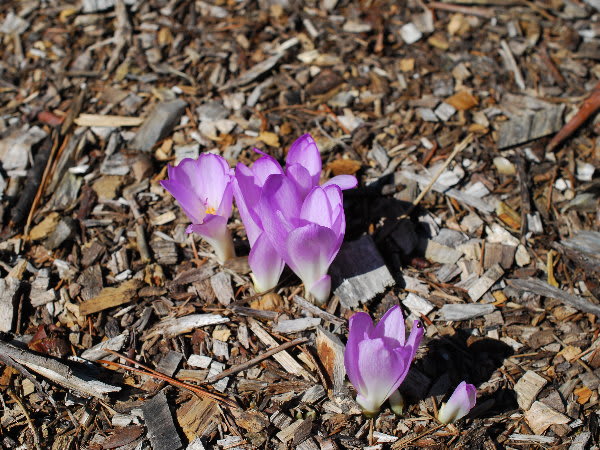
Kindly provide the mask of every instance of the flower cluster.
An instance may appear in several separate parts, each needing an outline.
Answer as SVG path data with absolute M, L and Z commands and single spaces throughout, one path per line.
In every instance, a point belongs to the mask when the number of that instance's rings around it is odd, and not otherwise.
M 251 246 L 248 259 L 256 291 L 263 292 L 275 287 L 286 264 L 300 277 L 306 289 L 320 304 L 327 300 L 331 287 L 331 280 L 327 272 L 339 250 L 345 234 L 345 220 L 342 191 L 357 186 L 356 177 L 346 175 L 337 176 L 320 186 L 322 166 L 319 150 L 311 136 L 307 134 L 295 141 L 288 151 L 285 169 L 273 158 L 257 150 L 262 156 L 250 167 L 238 163 L 235 172 L 221 156 L 203 153 L 197 160 L 185 159 L 177 166 L 168 168 L 168 179 L 161 181 L 162 186 L 172 194 L 192 223 L 186 232 L 199 234 L 214 248 L 218 261 L 223 262 L 234 256 L 234 247 L 227 223 L 232 211 L 234 197 Z M 399 306 L 394 306 L 384 315 L 376 326 L 368 314 L 361 312 L 354 314 L 349 320 L 349 333 L 344 359 L 347 375 L 357 392 L 357 401 L 367 415 L 374 416 L 388 399 L 397 415 L 403 410 L 403 399 L 398 389 L 407 375 L 424 333 L 421 323 L 416 319 L 407 340 L 403 315 Z M 476 388 L 462 381 L 439 411 L 438 420 L 446 425 L 465 416 L 476 404 Z
M 349 319 L 349 333 L 344 358 L 347 375 L 357 392 L 356 400 L 367 416 L 373 416 L 377 414 L 382 404 L 388 399 L 393 411 L 397 414 L 402 413 L 403 399 L 398 389 L 407 375 L 424 333 L 423 327 L 418 320 L 414 321 L 409 337 L 406 340 L 404 319 L 400 306 L 395 306 L 387 311 L 375 327 L 368 313 L 360 312 L 356 313 Z M 438 420 L 445 424 L 454 422 L 465 416 L 475 406 L 476 390 L 473 385 L 461 382 L 448 401 L 440 408 Z
M 301 278 L 307 290 L 322 304 L 330 294 L 331 281 L 327 271 L 340 248 L 345 233 L 345 220 L 341 190 L 357 186 L 356 178 L 347 174 L 335 177 L 319 186 L 322 167 L 320 154 L 316 143 L 308 133 L 294 142 L 287 155 L 285 169 L 273 158 L 257 150 L 262 156 L 250 167 L 238 163 L 234 173 L 223 158 L 217 155 L 203 154 L 196 160 L 185 159 L 176 167 L 169 167 L 169 179 L 160 182 L 177 200 L 192 223 L 186 231 L 200 234 L 212 245 L 221 263 L 233 255 L 233 245 L 226 225 L 231 213 L 232 196 L 234 196 L 251 246 L 249 261 L 255 286 L 259 293 L 275 287 L 286 263 Z

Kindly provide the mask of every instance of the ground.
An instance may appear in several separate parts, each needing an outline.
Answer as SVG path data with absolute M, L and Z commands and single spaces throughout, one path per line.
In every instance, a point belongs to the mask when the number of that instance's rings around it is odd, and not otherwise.
M 591 448 L 598 444 L 600 249 L 600 122 L 595 114 L 600 108 L 600 5 L 597 0 L 362 1 L 212 0 L 7 0 L 0 4 L 0 406 L 0 442 L 3 448 L 101 449 L 304 448 Z M 184 232 L 190 221 L 159 181 L 167 178 L 167 166 L 208 151 L 222 156 L 233 166 L 258 159 L 254 146 L 283 162 L 293 140 L 310 132 L 321 150 L 323 182 L 337 174 L 355 174 L 359 186 L 343 193 L 347 227 L 343 247 L 330 269 L 334 290 L 325 305 L 316 306 L 293 271 L 286 269 L 277 288 L 263 296 L 255 293 L 249 274 L 247 236 L 236 208 L 229 223 L 238 256 L 221 265 L 204 239 Z M 410 326 L 416 318 L 425 326 L 425 336 L 402 390 L 406 403 L 402 416 L 395 416 L 386 405 L 373 421 L 362 416 L 342 362 L 350 315 L 363 310 L 376 319 L 399 303 Z M 477 405 L 466 418 L 445 427 L 435 420 L 438 408 L 463 379 L 477 386 Z

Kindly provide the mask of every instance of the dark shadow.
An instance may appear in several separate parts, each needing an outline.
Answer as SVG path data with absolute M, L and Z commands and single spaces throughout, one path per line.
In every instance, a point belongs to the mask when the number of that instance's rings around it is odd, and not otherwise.
M 415 361 L 405 381 L 400 389 L 408 399 L 415 402 L 434 396 L 444 401 L 449 397 L 460 382 L 465 381 L 478 387 L 492 378 L 494 373 L 503 365 L 503 360 L 514 353 L 511 347 L 498 340 L 472 336 L 463 330 L 457 330 L 453 336 L 444 336 L 433 339 L 420 346 L 428 350 L 424 356 Z M 478 407 L 482 410 L 472 412 L 484 416 L 507 412 L 517 408 L 516 399 L 513 392 L 503 388 L 478 398 Z

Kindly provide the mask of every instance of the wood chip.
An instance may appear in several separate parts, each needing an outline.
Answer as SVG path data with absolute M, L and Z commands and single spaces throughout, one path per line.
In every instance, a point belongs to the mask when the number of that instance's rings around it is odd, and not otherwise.
M 164 391 L 162 391 L 151 399 L 145 402 L 142 406 L 145 424 L 148 430 L 148 437 L 154 449 L 170 449 L 177 450 L 183 447 L 183 445 L 180 438 Z
M 139 280 L 129 280 L 116 287 L 108 287 L 103 289 L 98 296 L 82 303 L 79 306 L 79 310 L 82 315 L 88 315 L 110 308 L 122 305 L 133 301 L 137 296 L 137 290 L 144 284 Z
M 473 301 L 477 301 L 501 278 L 505 271 L 497 264 L 488 269 L 468 290 L 468 294 Z
M 560 413 L 539 401 L 535 401 L 531 406 L 531 407 L 525 414 L 525 419 L 535 434 L 539 435 L 545 432 L 550 426 L 560 424 L 566 424 L 570 422 L 570 419 L 566 416 Z
M 383 292 L 388 287 L 394 286 L 395 282 L 370 236 L 366 235 L 355 241 L 348 242 L 343 245 L 330 270 L 335 288 L 334 293 L 340 298 L 340 302 L 347 308 L 355 308 L 361 303 L 367 303 L 378 294 Z
M 547 380 L 539 375 L 535 372 L 528 370 L 519 380 L 515 385 L 514 389 L 517 395 L 517 402 L 520 408 L 526 411 L 530 408 L 538 395 L 547 383 Z

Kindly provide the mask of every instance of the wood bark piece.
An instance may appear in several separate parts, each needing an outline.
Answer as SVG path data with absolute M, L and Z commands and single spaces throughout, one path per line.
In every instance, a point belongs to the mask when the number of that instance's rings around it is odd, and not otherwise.
M 106 400 L 107 394 L 120 391 L 121 387 L 111 385 L 96 379 L 87 368 L 75 363 L 66 364 L 58 360 L 15 347 L 0 340 L 0 353 L 46 378 L 67 388 L 82 394 Z
M 320 325 L 321 319 L 317 318 L 306 317 L 306 318 L 295 319 L 285 320 L 281 320 L 273 326 L 273 331 L 284 334 L 298 333 L 299 332 L 314 328 Z
M 176 416 L 178 423 L 186 437 L 191 440 L 209 435 L 217 428 L 220 423 L 220 411 L 216 403 L 207 399 L 193 398 L 177 408 Z
M 131 144 L 131 148 L 144 151 L 151 151 L 156 143 L 170 133 L 177 123 L 185 110 L 187 103 L 179 99 L 158 103 L 139 129 Z
M 507 148 L 552 134 L 560 129 L 562 125 L 562 117 L 564 110 L 564 104 L 557 106 L 550 106 L 547 108 L 517 116 L 502 124 L 499 130 L 499 135 L 497 144 L 499 149 Z
M 535 371 L 528 370 L 519 380 L 515 385 L 514 389 L 517 395 L 517 402 L 522 409 L 527 410 L 531 407 L 537 396 L 547 383 L 547 380 L 539 375 Z
M 229 305 L 234 297 L 233 289 L 231 283 L 231 276 L 228 272 L 221 271 L 214 275 L 210 279 L 211 285 L 219 303 L 225 306 Z
M 300 375 L 307 379 L 312 381 L 313 377 L 304 370 L 300 364 L 286 351 L 282 351 L 272 356 L 288 372 L 295 375 Z M 263 329 L 257 321 L 249 317 L 248 321 L 250 328 L 262 343 L 271 348 L 277 347 L 279 345 L 277 341 Z
M 183 445 L 176 428 L 166 395 L 163 390 L 151 399 L 143 404 L 142 408 L 145 424 L 148 430 L 148 436 L 154 450 L 179 450 Z
M 130 302 L 137 298 L 137 291 L 143 284 L 143 282 L 139 280 L 129 280 L 116 287 L 108 287 L 103 289 L 98 296 L 90 300 L 84 302 L 79 305 L 80 313 L 84 315 L 92 314 L 106 309 L 122 305 Z
M 347 308 L 356 308 L 361 303 L 367 303 L 377 295 L 385 291 L 385 289 L 394 285 L 395 281 L 376 247 L 372 238 L 367 234 L 355 241 L 348 242 L 343 245 L 330 270 L 335 288 L 334 293 L 340 298 L 340 302 Z
M 190 332 L 197 328 L 230 322 L 228 318 L 220 315 L 210 314 L 194 314 L 178 318 L 167 318 L 162 320 L 147 332 L 147 334 L 141 339 L 148 340 L 158 335 L 168 339 L 178 335 Z
M 552 286 L 541 280 L 531 278 L 526 280 L 516 279 L 512 279 L 506 280 L 509 285 L 519 290 L 529 292 L 546 297 L 555 298 L 581 311 L 593 314 L 600 317 L 600 306 L 589 301 L 582 297 L 570 294 L 558 288 Z
M 339 326 L 345 324 L 345 321 L 339 318 L 334 315 L 327 312 L 322 309 L 299 296 L 295 295 L 293 298 L 294 303 L 304 310 L 314 315 L 319 317 L 325 321 L 327 321 Z
M 105 358 L 111 354 L 110 350 L 118 352 L 124 346 L 126 341 L 128 337 L 128 333 L 124 333 L 109 339 L 98 344 L 84 351 L 81 355 L 81 357 L 90 361 L 96 361 Z
M 545 432 L 551 425 L 566 424 L 570 422 L 570 419 L 565 415 L 558 412 L 552 408 L 539 401 L 535 401 L 530 408 L 525 414 L 525 419 L 535 434 L 539 435 Z
M 337 336 L 320 327 L 317 328 L 316 347 L 318 356 L 326 371 L 332 384 L 334 396 L 338 396 L 348 391 L 345 386 L 346 369 L 344 363 L 344 354 L 345 346 Z
M 457 321 L 468 320 L 492 313 L 496 308 L 490 304 L 444 304 L 440 310 L 438 318 L 435 320 L 446 321 Z
M 477 301 L 501 278 L 504 273 L 504 271 L 499 264 L 495 264 L 495 265 L 491 267 L 468 289 L 468 293 L 470 297 L 473 301 Z
M 0 280 L 0 332 L 10 332 L 13 327 L 16 309 L 16 301 L 18 292 L 21 285 L 21 281 L 11 276 L 7 276 L 6 278 Z

